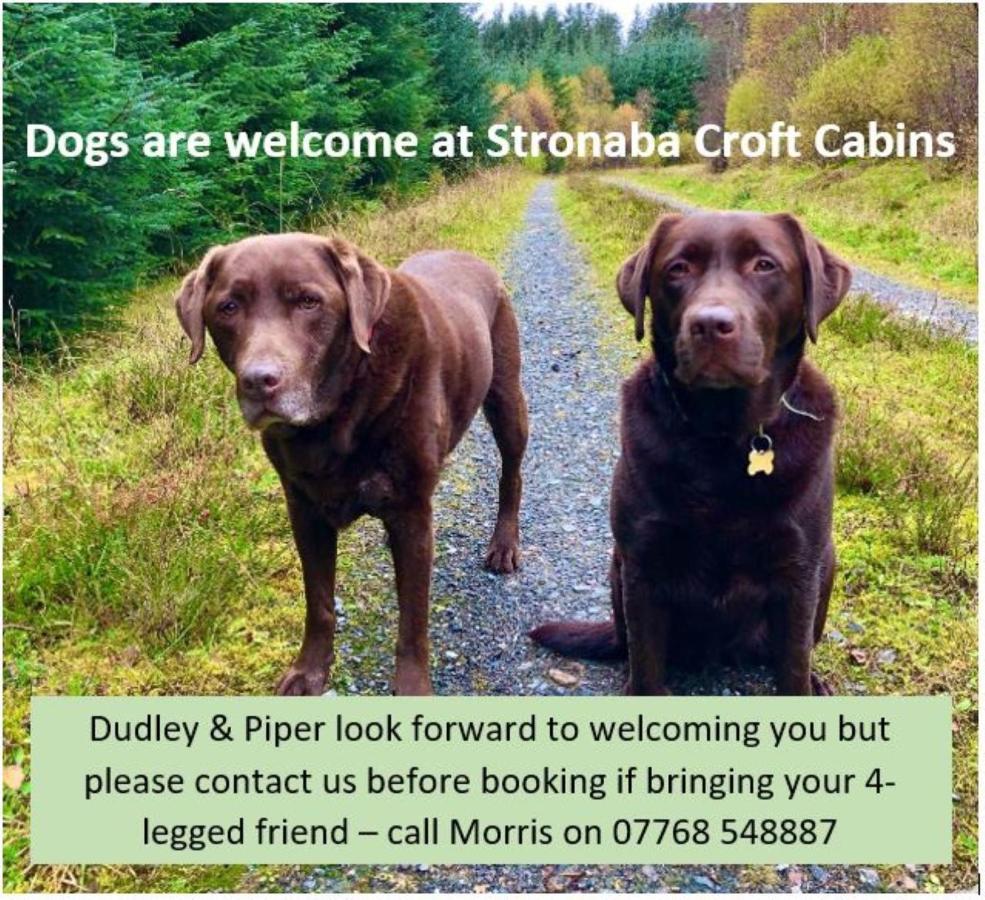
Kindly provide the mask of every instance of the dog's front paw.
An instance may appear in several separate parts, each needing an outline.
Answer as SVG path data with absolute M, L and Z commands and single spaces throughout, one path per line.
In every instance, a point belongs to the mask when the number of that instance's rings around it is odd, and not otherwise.
M 393 693 L 397 696 L 429 696 L 433 694 L 433 690 L 428 672 L 417 668 L 402 669 L 398 667 L 393 686 Z
M 517 539 L 512 538 L 500 539 L 494 537 L 486 553 L 484 564 L 487 569 L 500 574 L 509 574 L 515 572 L 519 567 L 521 553 Z
M 637 684 L 631 679 L 627 679 L 623 687 L 623 694 L 627 696 L 672 696 L 672 692 L 665 686 L 661 685 L 654 687 L 648 687 Z
M 834 696 L 834 691 L 822 677 L 812 671 L 810 676 L 812 696 Z
M 306 667 L 295 663 L 288 670 L 278 683 L 277 694 L 281 696 L 319 696 L 324 692 L 328 671 L 328 666 L 320 667 Z

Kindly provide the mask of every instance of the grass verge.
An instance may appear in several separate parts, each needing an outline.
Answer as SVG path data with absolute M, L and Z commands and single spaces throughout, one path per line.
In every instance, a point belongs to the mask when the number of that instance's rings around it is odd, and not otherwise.
M 957 340 L 933 338 L 923 327 L 890 317 L 878 306 L 864 298 L 847 303 L 823 328 L 819 344 L 809 352 L 837 387 L 843 408 L 837 448 L 838 497 L 834 516 L 840 567 L 826 633 L 816 655 L 818 667 L 841 694 L 951 694 L 953 703 L 954 855 L 952 866 L 933 866 L 921 876 L 924 890 L 967 890 L 977 884 L 977 569 L 976 565 L 977 353 Z M 632 347 L 632 326 L 613 290 L 616 271 L 623 260 L 641 244 L 656 218 L 653 204 L 605 186 L 590 176 L 575 176 L 559 185 L 558 198 L 563 216 L 593 265 L 604 301 L 599 315 L 608 340 Z M 754 884 L 775 872 L 748 867 L 742 883 Z M 884 884 L 904 877 L 902 870 L 883 868 Z M 634 360 L 649 351 L 639 349 L 625 358 Z
M 197 694 L 267 694 L 298 648 L 303 615 L 302 585 L 278 482 L 258 443 L 242 424 L 229 377 L 212 351 L 193 369 L 171 303 L 177 279 L 142 289 L 122 314 L 119 328 L 81 340 L 44 365 L 9 365 L 4 401 L 5 598 L 4 763 L 27 774 L 19 789 L 4 788 L 4 888 L 10 891 L 235 891 L 247 874 L 246 867 L 57 867 L 28 865 L 30 757 L 28 712 L 31 695 Z M 502 169 L 436 191 L 432 196 L 401 208 L 370 211 L 329 223 L 375 257 L 390 265 L 426 247 L 456 247 L 495 261 L 518 226 L 537 176 L 519 169 Z M 332 682 L 342 691 L 387 692 L 388 684 L 375 682 L 372 661 L 393 642 L 391 574 L 377 523 L 367 521 L 343 534 L 339 555 L 340 651 Z
M 630 170 L 619 174 L 645 187 L 699 205 L 717 208 L 792 212 L 803 218 L 814 232 L 834 249 L 872 270 L 974 304 L 977 299 L 977 179 L 915 161 L 881 161 L 877 164 L 858 162 L 829 168 L 806 164 L 744 165 L 716 176 L 701 164 Z

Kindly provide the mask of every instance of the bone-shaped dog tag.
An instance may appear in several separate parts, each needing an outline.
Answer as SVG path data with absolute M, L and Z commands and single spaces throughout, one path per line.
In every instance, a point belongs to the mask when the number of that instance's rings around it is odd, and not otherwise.
M 768 476 L 772 474 L 774 466 L 774 452 L 772 448 L 772 439 L 760 428 L 759 433 L 752 438 L 748 458 L 747 475 L 754 476 L 761 473 Z
M 747 472 L 749 476 L 754 476 L 760 473 L 767 475 L 772 474 L 774 462 L 774 452 L 771 450 L 761 451 L 753 449 L 749 452 Z

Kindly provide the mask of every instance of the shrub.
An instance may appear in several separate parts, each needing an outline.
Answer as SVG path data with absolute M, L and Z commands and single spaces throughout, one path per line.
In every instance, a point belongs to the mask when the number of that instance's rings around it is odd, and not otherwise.
M 812 137 L 816 130 L 826 123 L 836 123 L 844 131 L 853 130 L 864 131 L 869 121 L 894 123 L 897 118 L 897 110 L 893 109 L 883 87 L 886 81 L 886 66 L 889 59 L 889 43 L 883 36 L 864 36 L 855 39 L 846 51 L 823 64 L 808 77 L 791 103 L 791 119 L 814 144 Z
M 737 79 L 728 95 L 725 117 L 725 125 L 728 130 L 745 131 L 766 130 L 774 120 L 782 119 L 784 116 L 782 103 L 772 92 L 764 78 L 754 73 L 747 73 Z
M 704 158 L 697 151 L 694 134 L 690 132 L 682 132 L 680 135 L 680 155 L 678 159 L 670 161 L 682 164 L 691 164 L 703 162 Z
M 894 8 L 890 34 L 891 55 L 882 88 L 892 100 L 900 118 L 914 128 L 930 130 L 952 130 L 957 134 L 957 158 L 972 162 L 976 159 L 978 110 L 977 71 L 978 67 L 977 26 L 977 7 L 973 4 L 904 4 Z

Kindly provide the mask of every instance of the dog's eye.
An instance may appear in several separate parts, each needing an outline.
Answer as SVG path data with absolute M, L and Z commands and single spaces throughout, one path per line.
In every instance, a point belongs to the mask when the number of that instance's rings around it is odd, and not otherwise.
M 754 271 L 758 273 L 767 273 L 775 271 L 778 267 L 774 261 L 766 257 L 759 257 L 754 264 Z
M 310 310 L 317 308 L 320 304 L 320 299 L 314 295 L 306 294 L 298 297 L 296 302 L 301 309 Z
M 690 273 L 690 266 L 685 260 L 677 260 L 668 266 L 666 270 L 666 275 L 673 278 L 678 277 L 682 277 Z
M 222 316 L 230 316 L 236 313 L 239 309 L 239 303 L 233 299 L 228 299 L 219 304 L 218 311 Z

